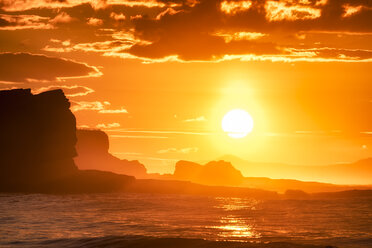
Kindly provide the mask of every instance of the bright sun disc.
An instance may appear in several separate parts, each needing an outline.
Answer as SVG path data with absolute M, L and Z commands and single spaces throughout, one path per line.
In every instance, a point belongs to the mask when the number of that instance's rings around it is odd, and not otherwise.
M 225 114 L 222 120 L 222 127 L 223 131 L 227 133 L 229 137 L 236 138 L 242 138 L 252 131 L 253 127 L 253 120 L 249 113 L 244 110 L 240 109 L 234 109 Z

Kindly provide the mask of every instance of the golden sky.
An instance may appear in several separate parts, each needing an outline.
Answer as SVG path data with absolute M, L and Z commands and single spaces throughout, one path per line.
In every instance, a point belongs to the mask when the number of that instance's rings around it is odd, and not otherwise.
M 1 0 L 0 5 L 0 90 L 16 87 L 32 88 L 34 93 L 56 88 L 63 88 L 72 105 L 79 127 L 104 129 L 110 136 L 110 152 L 121 158 L 138 159 L 145 164 L 150 172 L 172 172 L 175 161 L 182 159 L 204 162 L 230 154 L 252 161 L 313 165 L 352 162 L 372 155 L 372 0 L 261 0 L 249 1 L 185 0 L 166 1 L 92 0 Z M 232 139 L 221 130 L 221 121 L 225 113 L 234 108 L 243 109 L 250 113 L 254 121 L 254 131 L 242 139 Z

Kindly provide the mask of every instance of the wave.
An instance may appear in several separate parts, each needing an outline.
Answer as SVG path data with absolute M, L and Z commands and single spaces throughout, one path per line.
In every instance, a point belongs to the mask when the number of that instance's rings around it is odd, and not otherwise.
M 336 248 L 336 246 L 330 246 L 305 244 L 288 242 L 244 242 L 222 241 L 214 241 L 199 239 L 177 238 L 166 238 L 137 236 L 104 236 L 106 237 L 82 238 L 58 239 L 53 240 L 28 242 L 13 242 L 3 247 L 6 248 L 10 247 L 43 248 L 57 248 L 61 247 L 66 248 L 78 248 L 82 247 L 87 248 L 322 248 Z

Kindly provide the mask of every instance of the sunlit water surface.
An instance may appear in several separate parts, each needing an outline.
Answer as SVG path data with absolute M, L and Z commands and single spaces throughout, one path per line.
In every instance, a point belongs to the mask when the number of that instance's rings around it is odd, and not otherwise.
M 318 244 L 336 245 L 340 247 L 372 247 L 372 199 L 368 198 L 353 200 L 289 200 L 263 201 L 245 198 L 208 197 L 150 194 L 100 194 L 74 195 L 0 194 L 0 246 L 23 246 L 37 242 L 58 239 L 67 239 L 87 237 L 124 236 L 133 235 L 161 237 L 199 238 L 213 240 L 252 241 L 256 242 L 283 241 Z

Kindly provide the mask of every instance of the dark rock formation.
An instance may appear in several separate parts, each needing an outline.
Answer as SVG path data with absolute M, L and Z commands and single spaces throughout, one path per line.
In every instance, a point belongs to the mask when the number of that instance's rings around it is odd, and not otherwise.
M 201 172 L 204 166 L 197 163 L 183 160 L 181 160 L 176 163 L 175 170 L 173 174 L 173 177 L 178 179 L 179 180 L 184 180 L 191 181 L 197 178 Z
M 0 91 L 0 191 L 5 192 L 79 192 L 83 189 L 91 191 L 99 188 L 97 184 L 101 184 L 102 188 L 113 190 L 119 189 L 120 185 L 132 178 L 107 173 L 79 171 L 72 158 L 77 155 L 75 149 L 76 139 L 76 124 L 75 117 L 69 109 L 70 104 L 64 95 L 62 90 L 55 90 L 33 95 L 30 89 L 16 89 L 7 91 Z M 104 181 L 110 184 L 103 185 Z
M 286 190 L 284 194 L 285 199 L 286 198 L 293 199 L 305 199 L 309 197 L 309 194 L 301 190 Z
M 121 174 L 129 175 L 134 176 L 138 178 L 145 178 L 147 175 L 145 166 L 136 160 L 130 161 L 124 159 L 122 160 L 116 157 L 109 153 L 109 140 L 107 135 L 105 132 L 98 130 L 77 130 L 77 143 L 76 147 L 78 155 L 75 159 L 75 162 L 79 169 L 91 169 L 109 171 Z
M 77 171 L 77 167 L 74 165 L 73 158 L 76 154 L 75 147 L 76 140 L 75 129 L 75 118 L 69 109 L 70 104 L 61 90 L 45 92 L 38 95 L 32 95 L 30 89 L 17 89 L 9 91 L 0 91 L 0 114 L 1 118 L 0 127 L 0 138 L 1 142 L 0 153 L 1 165 L 0 169 L 2 182 L 9 180 L 12 183 L 19 184 L 30 179 L 39 180 L 46 177 L 55 177 L 71 173 Z
M 174 174 L 174 179 L 181 180 L 186 180 L 198 183 L 210 185 L 229 185 L 234 186 L 239 185 L 243 182 L 244 178 L 240 172 L 231 165 L 233 164 L 220 160 L 222 161 L 213 161 L 206 164 L 202 165 L 196 163 L 185 161 L 177 161 Z

